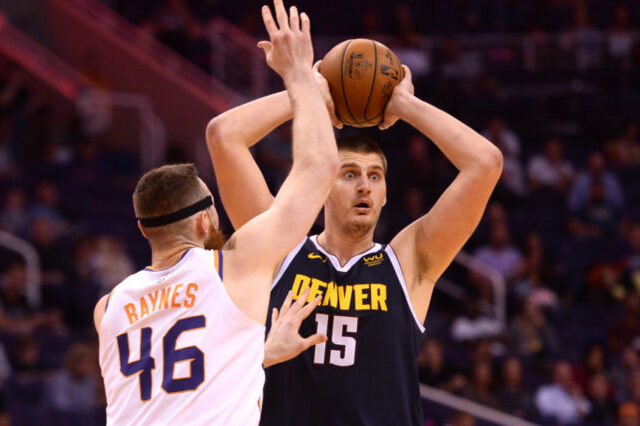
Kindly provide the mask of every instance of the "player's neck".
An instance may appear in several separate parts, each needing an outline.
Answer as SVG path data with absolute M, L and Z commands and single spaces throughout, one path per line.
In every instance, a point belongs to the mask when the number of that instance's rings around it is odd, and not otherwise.
M 364 236 L 360 235 L 353 235 L 330 232 L 326 230 L 319 234 L 317 240 L 319 245 L 327 252 L 336 257 L 339 261 L 342 267 L 352 258 L 357 255 L 365 252 L 374 246 L 373 237 L 373 232 L 368 233 Z
M 157 247 L 152 247 L 152 261 L 151 268 L 155 270 L 163 270 L 171 267 L 178 263 L 185 251 L 186 251 L 192 248 L 203 247 L 192 241 L 181 241 L 178 243 L 162 245 L 161 248 Z

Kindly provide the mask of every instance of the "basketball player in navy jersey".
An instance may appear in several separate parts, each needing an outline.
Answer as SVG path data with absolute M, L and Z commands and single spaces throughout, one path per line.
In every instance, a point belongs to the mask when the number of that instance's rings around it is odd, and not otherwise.
M 386 130 L 398 120 L 403 120 L 431 139 L 460 172 L 427 214 L 405 228 L 386 245 L 373 242 L 374 229 L 386 200 L 386 158 L 376 143 L 366 138 L 352 137 L 338 141 L 340 170 L 324 207 L 325 229 L 318 235 L 306 238 L 275 268 L 270 305 L 278 325 L 277 310 L 285 300 L 284 308 L 309 288 L 309 300 L 319 296 L 323 299 L 313 313 L 301 323 L 300 335 L 326 334 L 328 340 L 305 350 L 292 360 L 272 354 L 270 347 L 278 348 L 277 338 L 268 337 L 265 351 L 266 383 L 261 425 L 423 425 L 416 360 L 424 328 L 424 324 L 435 283 L 476 228 L 491 194 L 501 174 L 503 159 L 499 150 L 490 142 L 454 117 L 415 97 L 409 69 L 404 67 L 405 77 L 395 89 L 386 109 L 380 130 Z M 291 119 L 291 104 L 285 91 L 256 100 L 231 110 L 213 119 L 207 128 L 207 142 L 211 152 L 223 204 L 235 228 L 269 208 L 273 199 L 249 149 L 279 125 Z M 316 76 L 327 100 L 327 82 Z M 338 125 L 329 102 L 328 107 L 334 123 Z

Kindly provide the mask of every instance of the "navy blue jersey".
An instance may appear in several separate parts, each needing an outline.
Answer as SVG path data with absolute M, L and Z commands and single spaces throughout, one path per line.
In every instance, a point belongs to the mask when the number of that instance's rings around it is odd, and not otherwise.
M 418 386 L 417 357 L 424 329 L 411 307 L 406 286 L 397 259 L 390 246 L 375 245 L 372 249 L 352 259 L 342 268 L 336 258 L 326 253 L 317 243 L 316 237 L 309 237 L 293 250 L 285 260 L 275 280 L 271 295 L 270 307 L 280 307 L 291 289 L 296 299 L 308 286 L 311 290 L 309 301 L 322 294 L 322 302 L 302 324 L 300 332 L 303 337 L 319 332 L 327 335 L 328 341 L 310 348 L 292 360 L 267 368 L 261 426 L 394 425 L 424 425 Z

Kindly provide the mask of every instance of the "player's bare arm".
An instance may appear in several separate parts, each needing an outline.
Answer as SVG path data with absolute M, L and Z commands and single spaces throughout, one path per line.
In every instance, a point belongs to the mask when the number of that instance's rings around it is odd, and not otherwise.
M 409 69 L 404 66 L 405 78 L 395 89 L 385 112 L 385 120 L 379 127 L 384 130 L 400 119 L 411 125 L 433 141 L 460 172 L 429 212 L 400 232 L 390 243 L 398 257 L 408 286 L 413 306 L 421 320 L 425 319 L 435 282 L 447 268 L 478 225 L 489 198 L 502 172 L 503 157 L 498 148 L 479 134 L 449 114 L 415 97 Z
M 109 295 L 107 294 L 100 298 L 96 305 L 94 309 L 94 325 L 98 334 L 100 334 L 100 325 L 105 312 L 108 299 Z
M 254 218 L 237 231 L 227 244 L 225 283 L 233 300 L 250 318 L 263 323 L 267 313 L 267 302 L 269 295 L 269 278 L 276 265 L 306 235 L 327 197 L 338 168 L 337 149 L 329 115 L 312 70 L 313 53 L 310 34 L 310 21 L 306 14 L 299 15 L 296 8 L 292 6 L 288 15 L 281 0 L 274 0 L 277 23 L 266 5 L 262 11 L 265 25 L 271 40 L 258 43 L 265 52 L 268 64 L 283 78 L 293 109 L 293 167 L 268 210 Z M 256 290 L 266 303 L 256 303 Z
M 239 106 L 223 113 L 211 120 L 207 127 L 206 137 L 207 143 L 214 167 L 220 195 L 226 211 L 235 229 L 239 229 L 244 224 L 257 215 L 267 210 L 273 201 L 273 197 L 269 190 L 260 170 L 249 150 L 249 148 L 260 141 L 276 128 L 293 117 L 293 109 L 287 91 L 282 91 Z M 314 76 L 320 89 L 332 122 L 335 127 L 342 128 L 342 124 L 335 116 L 334 107 L 327 82 L 317 70 L 321 60 L 314 65 Z

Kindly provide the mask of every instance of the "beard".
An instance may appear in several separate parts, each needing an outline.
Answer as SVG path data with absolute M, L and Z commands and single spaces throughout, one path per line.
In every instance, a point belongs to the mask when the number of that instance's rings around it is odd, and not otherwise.
M 361 220 L 358 218 L 347 221 L 343 226 L 343 232 L 357 237 L 362 237 L 369 233 L 373 229 L 375 225 L 376 221 L 371 219 Z
M 226 241 L 227 237 L 212 224 L 211 225 L 208 234 L 204 242 L 204 248 L 207 250 L 217 250 L 221 249 Z

